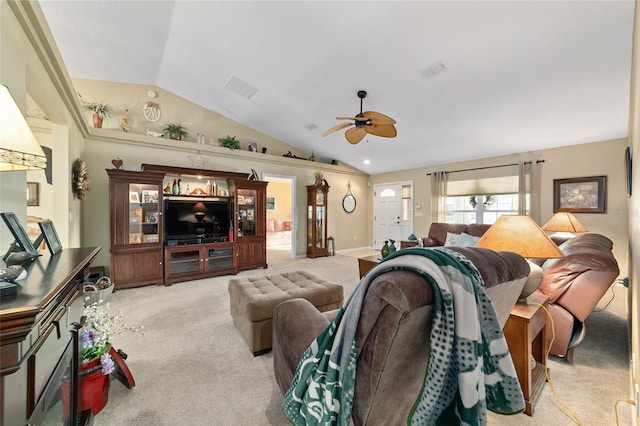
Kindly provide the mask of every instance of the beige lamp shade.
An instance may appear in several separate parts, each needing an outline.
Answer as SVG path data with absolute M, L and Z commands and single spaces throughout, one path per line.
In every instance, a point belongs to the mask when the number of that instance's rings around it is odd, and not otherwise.
M 487 248 L 497 251 L 509 251 L 517 253 L 526 258 L 538 258 L 543 259 L 564 257 L 563 253 L 557 246 L 531 217 L 526 215 L 504 215 L 499 217 L 495 224 L 490 227 L 476 244 L 476 246 Z
M 34 170 L 45 169 L 47 165 L 47 160 L 42 149 L 30 129 L 25 119 L 14 100 L 7 87 L 0 84 L 0 118 L 0 171 Z
M 588 232 L 588 230 L 573 214 L 566 212 L 558 212 L 553 215 L 546 224 L 542 226 L 542 229 L 546 231 L 557 232 L 566 232 L 570 233 L 583 232 Z

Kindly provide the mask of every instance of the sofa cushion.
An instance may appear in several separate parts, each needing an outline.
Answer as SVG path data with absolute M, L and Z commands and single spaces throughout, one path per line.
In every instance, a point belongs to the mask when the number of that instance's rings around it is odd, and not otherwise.
M 475 246 L 477 242 L 481 237 L 473 236 L 463 232 L 457 239 L 457 240 L 453 245 L 461 247 L 470 247 Z
M 460 238 L 461 234 L 448 232 L 446 234 L 446 238 L 444 244 L 444 246 L 456 246 L 457 244 L 458 239 Z
M 435 222 L 430 225 L 428 237 L 434 240 L 439 246 L 443 246 L 447 237 L 447 232 L 458 234 L 462 233 L 467 231 L 467 225 L 463 224 L 457 224 L 441 223 Z

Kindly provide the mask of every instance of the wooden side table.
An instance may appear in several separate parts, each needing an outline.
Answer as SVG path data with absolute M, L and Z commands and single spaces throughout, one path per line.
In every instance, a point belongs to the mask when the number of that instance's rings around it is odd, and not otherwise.
M 370 270 L 381 261 L 381 254 L 377 254 L 368 256 L 359 258 L 358 257 L 359 274 L 361 279 Z
M 401 240 L 400 243 L 400 247 L 401 249 L 410 247 L 414 247 L 418 246 L 418 241 L 416 240 Z
M 510 316 L 503 330 L 511 355 L 525 400 L 525 413 L 532 416 L 535 405 L 544 387 L 546 379 L 547 358 L 546 335 L 546 311 L 539 305 L 548 306 L 548 296 L 539 293 L 535 293 L 529 296 L 527 303 L 517 303 L 511 311 Z

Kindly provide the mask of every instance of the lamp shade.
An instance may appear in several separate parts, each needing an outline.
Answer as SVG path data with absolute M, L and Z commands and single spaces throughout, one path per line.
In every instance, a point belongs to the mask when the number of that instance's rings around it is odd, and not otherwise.
M 542 229 L 546 231 L 559 232 L 567 232 L 571 233 L 580 232 L 588 232 L 588 230 L 573 214 L 566 212 L 558 212 L 553 215 L 546 224 L 542 226 Z
M 498 219 L 485 233 L 475 246 L 487 248 L 497 251 L 509 251 L 517 253 L 526 258 L 539 258 L 543 259 L 564 257 L 563 253 L 557 246 L 531 217 L 526 215 L 502 215 Z
M 32 170 L 45 169 L 47 165 L 47 159 L 42 149 L 32 133 L 25 119 L 10 93 L 8 88 L 4 85 L 0 85 L 0 119 L 0 171 Z

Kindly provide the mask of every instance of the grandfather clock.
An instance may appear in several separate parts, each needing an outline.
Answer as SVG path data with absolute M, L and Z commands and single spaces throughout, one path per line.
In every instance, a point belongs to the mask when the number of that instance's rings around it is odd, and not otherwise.
M 307 257 L 313 258 L 324 256 L 328 256 L 327 239 L 327 215 L 328 205 L 327 201 L 328 197 L 329 185 L 325 179 L 319 179 L 315 184 L 307 186 L 307 213 L 308 217 L 307 224 Z

